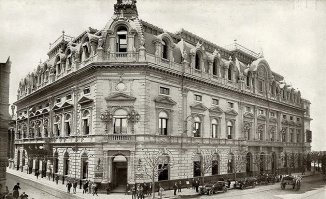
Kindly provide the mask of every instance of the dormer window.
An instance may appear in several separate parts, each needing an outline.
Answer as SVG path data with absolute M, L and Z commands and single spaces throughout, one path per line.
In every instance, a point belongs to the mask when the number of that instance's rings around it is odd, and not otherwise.
M 217 76 L 218 74 L 218 64 L 217 59 L 214 59 L 213 66 L 213 72 L 212 70 L 213 75 Z
M 160 88 L 160 94 L 169 95 L 170 91 L 170 89 L 169 88 L 161 87 Z
M 124 26 L 122 26 L 118 28 L 117 33 L 117 38 L 116 51 L 119 52 L 123 53 L 127 52 L 127 28 Z
M 251 76 L 250 78 L 251 74 L 250 71 L 249 71 L 246 78 L 246 86 L 249 87 L 250 87 L 250 80 Z
M 69 93 L 66 97 L 66 100 L 71 100 L 72 99 L 72 95 L 70 94 Z
M 228 80 L 230 80 L 231 82 L 232 78 L 232 68 L 231 65 L 228 69 Z
M 273 112 L 271 112 L 270 115 L 271 117 L 275 117 L 275 113 Z
M 167 59 L 168 59 L 168 48 L 167 44 L 163 39 L 162 42 L 162 58 Z
M 90 88 L 85 88 L 83 91 L 83 92 L 85 95 L 90 93 Z
M 201 63 L 202 59 L 201 61 L 202 58 L 200 53 L 198 51 L 195 56 L 195 69 L 197 70 L 201 70 Z
M 264 115 L 264 110 L 259 110 L 259 115 Z
M 283 115 L 283 119 L 286 119 L 286 115 Z
M 195 95 L 195 100 L 198 101 L 202 101 L 202 96 L 200 95 Z
M 231 109 L 234 108 L 234 103 L 230 102 L 228 102 L 229 109 L 230 107 Z
M 246 108 L 246 112 L 251 112 L 251 107 L 247 106 Z
M 293 121 L 293 116 L 290 116 L 290 120 Z
M 56 101 L 56 103 L 60 103 L 61 102 L 61 98 L 57 98 Z
M 213 105 L 219 105 L 219 100 L 217 99 L 213 99 L 212 101 Z

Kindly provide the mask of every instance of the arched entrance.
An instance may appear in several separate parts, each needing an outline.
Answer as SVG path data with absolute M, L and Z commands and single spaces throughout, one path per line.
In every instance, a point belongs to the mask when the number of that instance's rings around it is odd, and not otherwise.
M 265 160 L 266 156 L 265 158 L 265 153 L 261 152 L 263 153 L 261 153 L 259 159 L 260 157 L 260 174 L 264 173 L 265 169 Z
M 18 149 L 17 156 L 17 170 L 19 170 L 20 164 L 20 152 Z
M 246 156 L 246 170 L 247 176 L 251 176 L 252 174 L 251 165 L 252 155 L 249 151 Z
M 23 168 L 25 165 L 25 158 L 26 154 L 25 156 L 25 150 L 23 150 L 22 157 L 22 165 L 21 170 L 23 173 Z
M 120 190 L 121 188 L 124 192 L 127 182 L 128 164 L 126 157 L 122 155 L 118 155 L 112 158 L 112 182 L 113 188 L 116 188 L 116 190 Z
M 276 153 L 274 151 L 272 154 L 271 167 L 272 174 L 273 172 L 275 175 L 277 167 L 277 164 L 276 159 L 277 161 L 276 157 Z

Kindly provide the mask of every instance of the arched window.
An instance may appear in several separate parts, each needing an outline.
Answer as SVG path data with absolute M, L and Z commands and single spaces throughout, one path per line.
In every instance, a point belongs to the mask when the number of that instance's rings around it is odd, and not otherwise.
M 58 154 L 59 153 L 55 152 L 54 157 L 54 166 L 53 164 L 54 169 L 54 173 L 58 173 L 59 167 L 59 163 Z
M 160 135 L 167 135 L 168 133 L 168 116 L 166 112 L 162 111 L 159 114 L 159 131 Z
M 233 123 L 230 121 L 228 121 L 227 124 L 227 139 L 233 139 Z
M 61 74 L 61 61 L 59 55 L 56 59 L 55 63 L 56 69 L 56 74 L 59 75 Z
M 227 172 L 229 173 L 233 173 L 234 171 L 234 154 L 230 153 L 228 158 L 227 167 L 228 168 Z
M 218 138 L 218 121 L 216 119 L 212 119 L 212 125 L 211 129 L 212 133 L 211 131 L 212 135 L 212 138 Z
M 195 59 L 195 69 L 197 70 L 201 70 L 201 64 L 202 58 L 200 53 L 198 52 L 196 52 Z
M 120 52 L 123 53 L 127 52 L 127 28 L 124 26 L 120 26 L 117 30 L 116 52 Z
M 232 68 L 234 68 L 230 65 L 228 69 L 228 80 L 232 81 Z
M 219 156 L 217 153 L 213 155 L 212 162 L 212 175 L 218 175 L 219 173 Z
M 169 156 L 167 155 L 163 155 L 160 157 L 160 161 L 158 165 L 158 173 L 159 173 L 158 177 L 158 181 L 167 180 L 169 180 Z
M 26 124 L 24 124 L 23 129 L 23 138 L 26 138 L 27 136 L 27 128 Z
M 69 166 L 70 168 L 69 162 L 70 164 L 69 156 L 68 152 L 65 152 L 64 157 L 64 163 L 63 167 L 64 171 L 64 175 L 68 175 L 69 173 Z
M 89 58 L 90 54 L 90 50 L 91 50 L 89 43 L 89 38 L 87 37 L 84 41 L 82 45 L 82 52 L 81 57 L 82 55 L 81 60 L 82 61 L 83 61 Z
M 84 135 L 88 135 L 90 130 L 90 112 L 88 110 L 84 110 L 82 116 L 82 125 L 83 133 Z
M 202 162 L 202 156 L 200 154 L 196 154 L 193 159 L 193 177 L 196 177 L 201 176 Z
M 194 137 L 200 137 L 201 135 L 201 121 L 199 117 L 197 115 L 194 119 Z
M 168 48 L 167 44 L 168 44 L 166 41 L 162 40 L 162 58 L 166 59 L 170 58 L 168 56 Z
M 113 119 L 114 125 L 113 123 L 114 129 L 114 134 L 126 134 L 127 132 L 127 118 L 128 112 L 123 109 L 117 109 L 114 114 Z
M 218 74 L 218 63 L 217 59 L 214 59 L 213 64 L 213 72 L 212 70 L 213 75 L 217 76 Z
M 82 170 L 81 168 L 82 174 L 82 179 L 88 179 L 88 157 L 86 153 L 83 153 L 81 157 L 81 164 Z
M 71 116 L 70 114 L 66 114 L 65 116 L 65 120 L 64 125 L 66 136 L 70 136 L 71 130 Z
M 43 131 L 44 137 L 48 137 L 48 119 L 45 119 L 43 125 Z

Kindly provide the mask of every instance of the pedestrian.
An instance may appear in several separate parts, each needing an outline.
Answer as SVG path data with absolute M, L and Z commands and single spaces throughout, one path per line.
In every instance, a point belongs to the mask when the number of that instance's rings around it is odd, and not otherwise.
M 125 195 L 128 195 L 129 189 L 130 189 L 129 184 L 128 182 L 126 185 Z
M 88 189 L 88 193 L 91 194 L 92 194 L 92 190 L 93 186 L 92 187 L 93 184 L 94 183 L 89 181 Z
M 106 189 L 107 195 L 110 194 L 111 191 L 110 184 L 108 184 Z
M 199 192 L 198 187 L 199 189 L 199 181 L 197 179 L 195 182 L 195 187 L 197 194 Z
M 176 182 L 175 182 L 173 187 L 174 193 L 175 196 L 178 188 L 178 186 Z
M 178 192 L 181 192 L 182 187 L 182 183 L 180 179 L 178 185 Z
M 195 189 L 195 179 L 192 179 L 192 189 Z
M 148 192 L 151 197 L 152 193 L 152 183 L 149 183 L 148 189 L 149 191 Z
M 19 195 L 19 189 L 21 189 L 19 185 L 21 184 L 18 183 L 14 186 L 13 191 L 13 197 L 14 199 L 18 199 Z
M 164 190 L 162 186 L 160 185 L 159 191 L 160 199 L 164 198 L 163 197 L 163 192 Z
M 73 185 L 73 193 L 76 194 L 77 182 L 77 180 L 74 180 Z
M 136 189 L 136 185 L 133 185 L 131 188 L 132 199 L 136 199 L 137 195 Z
M 83 194 L 86 194 L 88 189 L 88 182 L 87 180 L 83 186 Z
M 95 183 L 93 183 L 92 187 L 93 193 L 93 197 L 94 195 L 98 196 L 97 192 L 98 188 L 97 184 Z
M 67 187 L 67 191 L 69 194 L 72 186 L 72 184 L 69 180 L 66 186 Z
M 58 183 L 59 178 L 58 174 L 55 178 L 56 182 L 57 185 Z
M 20 195 L 20 199 L 28 199 L 28 195 L 24 192 Z
M 38 179 L 40 172 L 39 174 L 39 170 L 37 170 L 36 169 L 35 174 L 37 178 Z

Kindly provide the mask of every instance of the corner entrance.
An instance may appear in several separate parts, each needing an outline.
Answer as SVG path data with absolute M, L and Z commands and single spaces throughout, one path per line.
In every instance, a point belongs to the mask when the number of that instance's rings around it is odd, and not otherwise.
M 127 169 L 128 167 L 127 160 L 124 156 L 120 155 L 113 157 L 112 166 L 112 184 L 113 192 L 125 192 L 127 181 Z

